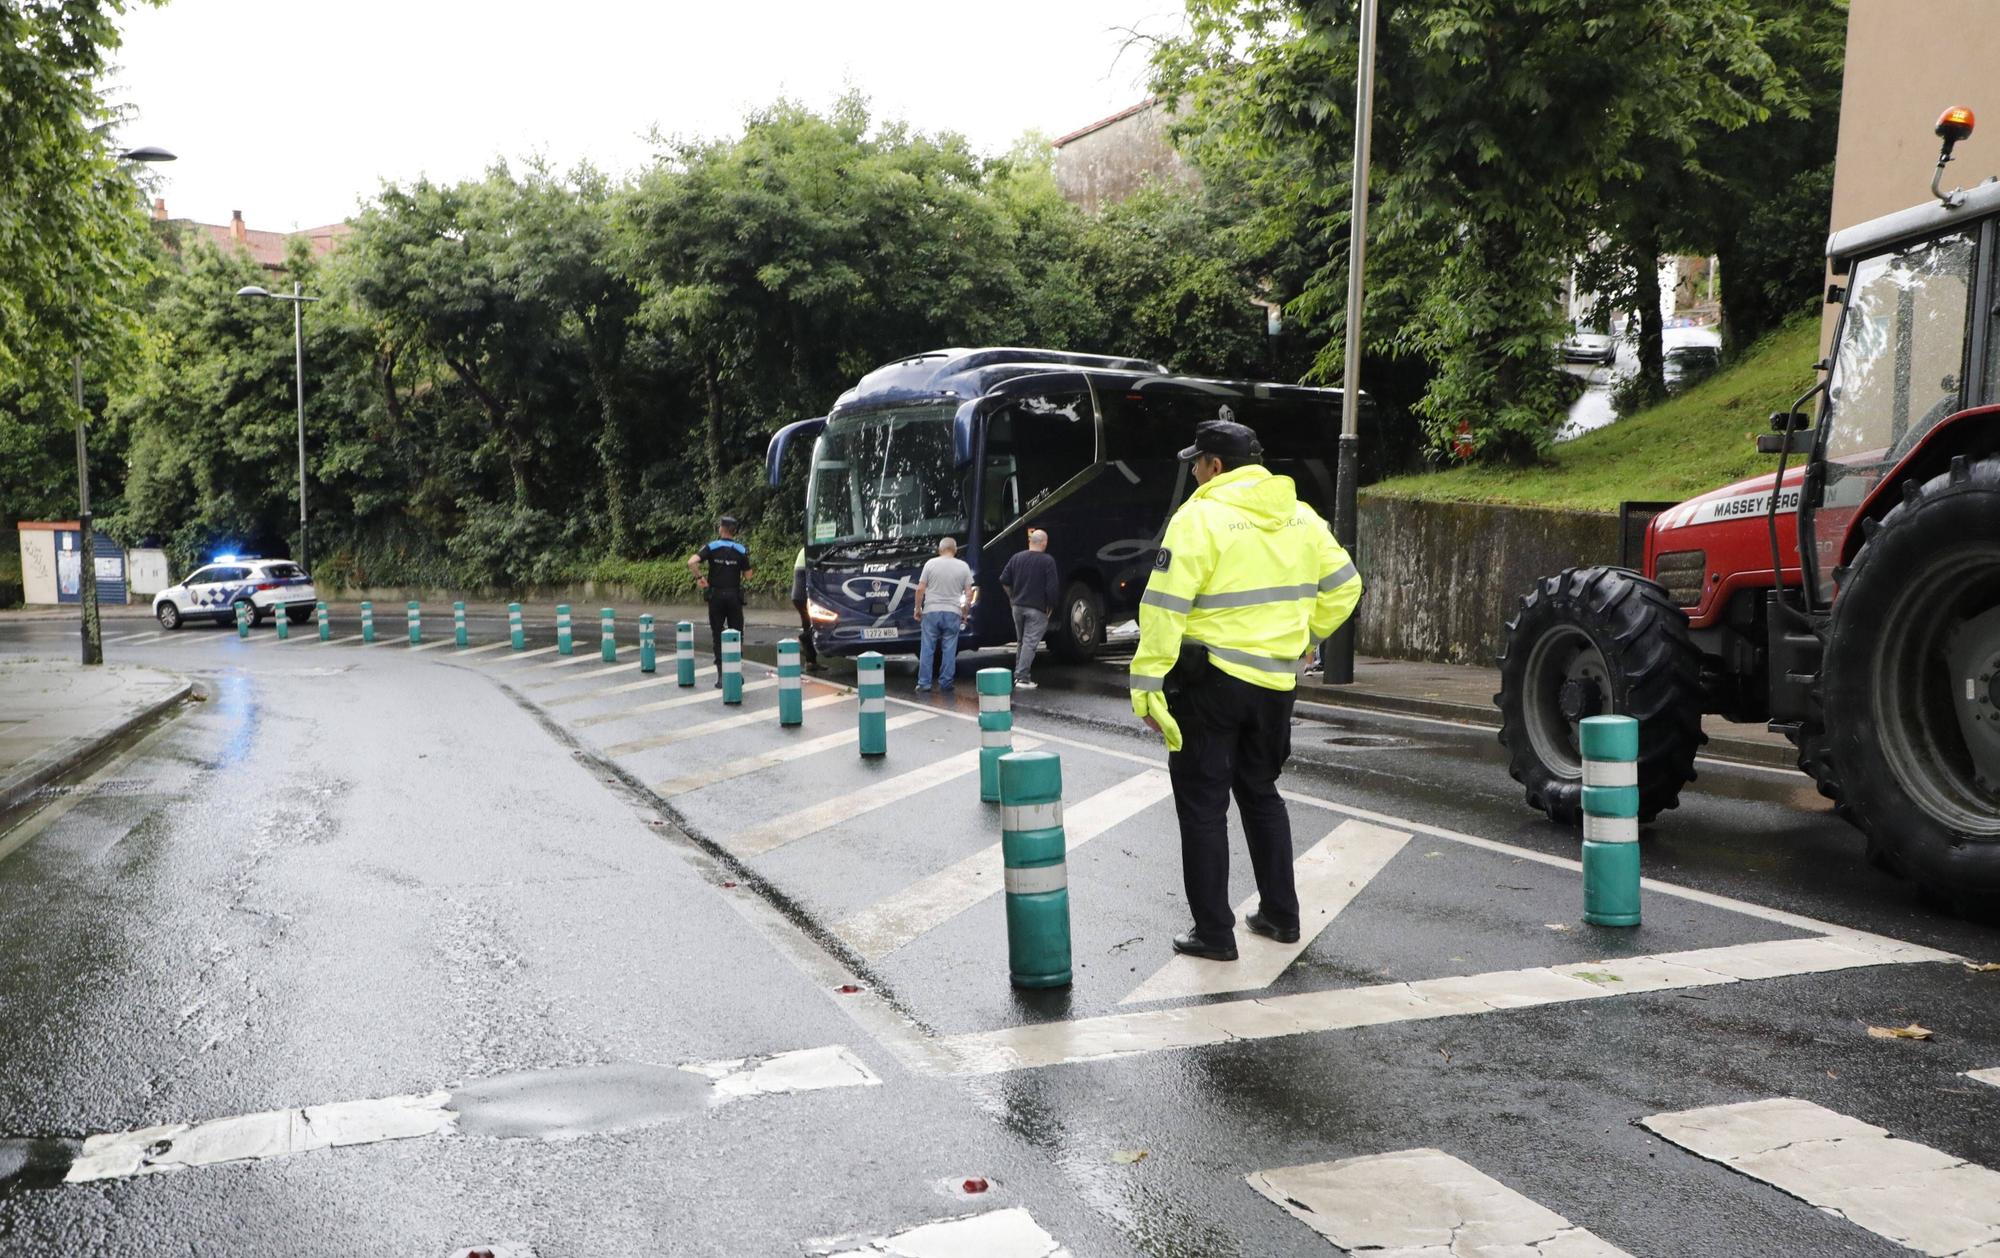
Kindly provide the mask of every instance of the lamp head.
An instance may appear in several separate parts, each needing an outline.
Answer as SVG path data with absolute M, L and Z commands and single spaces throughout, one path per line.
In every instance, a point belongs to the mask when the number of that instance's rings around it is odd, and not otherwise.
M 268 290 L 258 286 L 251 285 L 240 288 L 235 295 L 239 297 L 266 298 L 273 296 Z

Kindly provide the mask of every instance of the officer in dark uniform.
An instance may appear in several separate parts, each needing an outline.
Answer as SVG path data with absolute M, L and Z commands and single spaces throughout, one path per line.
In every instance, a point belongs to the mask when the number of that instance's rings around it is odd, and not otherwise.
M 715 687 L 721 688 L 721 634 L 726 627 L 742 633 L 745 625 L 743 595 L 744 584 L 753 574 L 747 545 L 735 538 L 739 525 L 735 516 L 723 515 L 718 522 L 719 536 L 689 557 L 688 566 L 696 576 L 697 585 L 706 592 L 714 656 L 717 672 Z

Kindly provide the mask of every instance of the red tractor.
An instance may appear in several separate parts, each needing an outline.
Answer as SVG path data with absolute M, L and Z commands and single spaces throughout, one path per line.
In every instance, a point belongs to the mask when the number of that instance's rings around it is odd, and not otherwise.
M 1833 233 L 1827 247 L 1841 309 L 1833 353 L 1814 384 L 1757 444 L 1780 459 L 1775 473 L 1724 487 L 1662 512 L 1647 526 L 1642 574 L 1618 567 L 1575 568 L 1540 580 L 1509 623 L 1501 670 L 1502 742 L 1530 803 L 1565 824 L 1580 817 L 1581 773 L 1575 722 L 1587 715 L 1619 712 L 1639 719 L 1641 820 L 1675 806 L 1703 742 L 1702 715 L 1766 722 L 1795 743 L 1800 767 L 1866 837 L 1869 856 L 1960 911 L 2000 904 L 2000 179 L 1966 190 L 1938 191 L 1955 143 L 1972 133 L 1970 110 L 1945 112 L 1933 201 Z M 1816 420 L 1801 409 L 1817 394 Z

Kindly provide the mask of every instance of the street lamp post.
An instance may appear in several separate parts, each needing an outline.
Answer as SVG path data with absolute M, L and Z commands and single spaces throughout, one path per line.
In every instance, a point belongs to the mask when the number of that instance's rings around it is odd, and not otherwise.
M 80 346 L 73 355 L 73 382 L 76 413 L 76 438 L 79 490 L 79 583 L 81 661 L 85 666 L 103 664 L 101 618 L 96 583 L 94 545 L 94 521 L 90 502 L 84 383 L 83 353 Z M 146 146 L 123 151 L 117 156 L 121 170 L 133 164 L 174 161 L 176 155 L 162 148 Z
M 309 570 L 309 558 L 304 406 L 303 393 L 302 305 L 320 298 L 303 295 L 301 284 L 295 280 L 292 294 L 275 294 L 259 286 L 246 286 L 238 290 L 238 297 L 263 298 L 292 302 L 294 314 L 295 366 L 295 394 L 297 421 L 298 481 L 300 542 L 298 560 L 299 567 Z
M 1359 17 L 1359 48 L 1355 126 L 1341 431 L 1337 451 L 1334 534 L 1349 551 L 1357 550 L 1358 418 L 1364 273 L 1378 0 L 1362 0 Z M 1352 618 L 1331 639 L 1323 656 L 1322 680 L 1330 685 L 1353 683 L 1356 627 Z

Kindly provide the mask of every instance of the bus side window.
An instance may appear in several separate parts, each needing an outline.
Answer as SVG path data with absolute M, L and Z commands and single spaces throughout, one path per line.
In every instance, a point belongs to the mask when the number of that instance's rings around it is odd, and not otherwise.
M 1075 392 L 1021 397 L 988 421 L 983 521 L 995 532 L 1032 509 L 1051 492 L 1092 465 L 1096 458 L 1096 433 L 1089 395 Z

